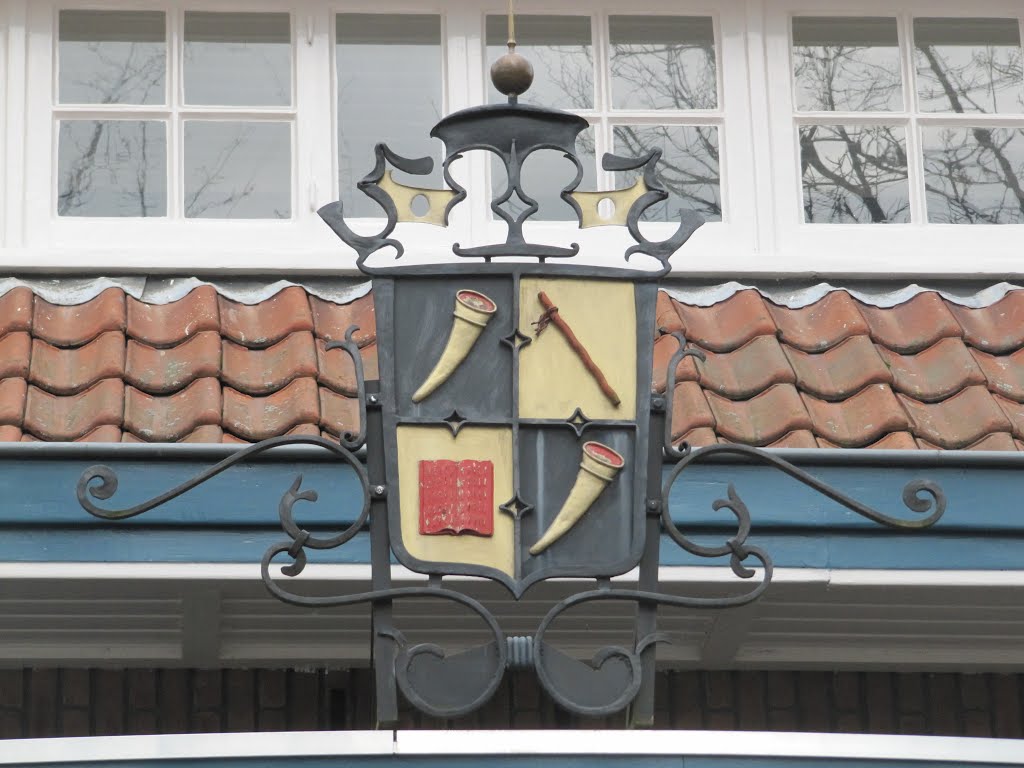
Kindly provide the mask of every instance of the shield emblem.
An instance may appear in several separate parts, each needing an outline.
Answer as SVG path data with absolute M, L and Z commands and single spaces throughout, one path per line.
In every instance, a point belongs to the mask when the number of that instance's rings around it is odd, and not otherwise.
M 538 580 L 555 577 L 603 577 L 627 572 L 639 562 L 643 546 L 644 497 L 648 472 L 647 448 L 650 406 L 654 308 L 657 285 L 652 281 L 604 278 L 561 267 L 493 266 L 488 274 L 400 275 L 374 279 L 383 400 L 389 527 L 392 549 L 401 563 L 417 572 L 491 577 L 507 586 L 517 597 Z

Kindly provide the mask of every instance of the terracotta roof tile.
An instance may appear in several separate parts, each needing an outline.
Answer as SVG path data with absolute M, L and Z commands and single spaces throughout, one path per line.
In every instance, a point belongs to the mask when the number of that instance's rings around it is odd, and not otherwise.
M 24 287 L 16 287 L 0 297 L 0 337 L 14 331 L 30 331 L 32 327 L 34 299 L 31 289 Z
M 985 308 L 971 309 L 949 302 L 948 307 L 963 328 L 965 340 L 971 345 L 990 353 L 1000 354 L 1024 348 L 1024 291 L 1009 291 L 1001 300 Z
M 164 347 L 175 346 L 196 334 L 206 331 L 220 331 L 218 298 L 214 287 L 206 285 L 197 287 L 180 300 L 162 305 L 148 304 L 129 297 L 127 301 L 127 331 L 129 336 L 152 347 Z
M 688 432 L 679 439 L 680 443 L 684 442 L 694 448 L 698 448 L 708 445 L 715 444 L 719 442 L 715 431 L 709 427 L 699 427 Z
M 0 381 L 0 424 L 20 427 L 23 422 L 27 391 L 27 381 L 22 378 L 6 378 Z
M 0 337 L 0 379 L 11 377 L 27 378 L 29 374 L 32 340 L 30 334 L 25 331 L 15 331 Z
M 767 446 L 771 448 L 814 448 L 818 447 L 814 434 L 809 430 L 795 430 L 784 435 Z
M 326 388 L 320 388 L 321 427 L 334 437 L 338 437 L 347 432 L 355 433 L 359 430 L 358 406 L 355 400 L 338 394 Z
M 671 432 L 674 440 L 698 427 L 715 427 L 715 419 L 702 389 L 696 382 L 683 382 L 676 385 L 673 398 Z
M 81 391 L 104 379 L 114 378 L 121 379 L 125 372 L 125 338 L 121 331 L 106 331 L 82 346 L 68 349 L 53 346 L 40 339 L 34 339 L 32 350 L 30 382 L 54 394 L 73 394 Z
M 871 449 L 896 450 L 914 450 L 919 448 L 918 442 L 910 432 L 904 431 L 890 433 L 878 440 L 859 447 L 866 450 Z M 816 439 L 820 448 L 841 448 L 848 447 L 820 437 Z
M 912 422 L 912 430 L 917 437 L 939 447 L 950 449 L 963 448 L 994 432 L 1011 432 L 1011 426 L 1006 416 L 984 386 L 972 386 L 939 403 L 927 404 L 919 402 L 902 394 L 898 395 Z
M 263 348 L 273 345 L 288 335 L 297 331 L 313 331 L 313 323 L 308 296 L 301 287 L 291 286 L 259 304 L 245 305 L 219 297 L 219 304 L 222 336 L 249 348 Z
M 265 397 L 252 397 L 228 387 L 224 387 L 222 426 L 233 434 L 248 440 L 260 440 L 285 433 L 297 425 L 305 423 L 320 423 L 319 390 L 313 378 L 298 378 L 277 392 Z
M 664 392 L 667 384 L 668 366 L 679 345 L 675 337 L 668 335 L 662 335 L 654 341 L 653 354 L 653 373 L 652 386 L 654 391 Z M 686 355 L 680 362 L 676 370 L 676 382 L 687 381 L 697 381 L 699 377 L 694 358 Z
M 28 389 L 23 429 L 44 440 L 57 441 L 72 441 L 103 425 L 120 426 L 123 420 L 124 406 L 124 382 L 119 379 L 104 379 L 86 390 L 75 395 L 65 396 L 54 395 L 32 385 Z
M 932 346 L 914 355 L 902 355 L 882 347 L 878 350 L 892 372 L 894 378 L 893 389 L 921 401 L 932 402 L 943 399 L 971 385 L 985 384 L 986 378 L 966 347 L 960 339 L 944 338 Z
M 813 430 L 818 437 L 834 445 L 845 447 L 861 447 L 878 440 L 890 432 L 907 430 L 908 419 L 889 386 L 885 384 L 872 384 L 841 403 L 834 403 L 803 395 L 803 400 L 813 421 Z
M 21 440 L 22 432 L 19 427 L 11 425 L 0 425 L 0 442 L 16 442 Z
M 297 377 L 310 376 L 314 377 L 318 374 L 316 349 L 312 332 L 300 331 L 291 334 L 272 346 L 262 350 L 250 349 L 227 340 L 223 341 L 223 371 L 222 378 L 225 384 L 247 394 L 264 395 L 277 391 Z
M 1006 433 L 998 432 L 987 436 L 968 446 L 965 450 L 1008 451 L 1013 451 L 1017 450 L 1015 441 L 1012 436 Z
M 941 338 L 961 336 L 960 327 L 940 296 L 933 292 L 923 292 L 904 303 L 888 308 L 883 308 L 860 304 L 860 310 L 870 329 L 870 333 L 874 341 L 892 350 L 907 354 L 914 353 L 931 346 Z
M 219 424 L 221 417 L 221 387 L 216 378 L 203 378 L 197 380 L 180 392 L 166 396 L 153 396 L 131 387 L 127 388 L 125 408 L 124 429 L 149 442 L 172 442 L 180 439 L 202 425 Z
M 1016 438 L 1024 439 L 1024 404 L 1001 397 L 998 395 L 993 395 L 996 403 L 1000 408 L 1009 420 L 1012 426 L 1012 433 Z
M 361 347 L 372 343 L 376 338 L 375 310 L 372 295 L 368 294 L 348 304 L 338 305 L 313 296 L 309 296 L 316 336 L 328 340 L 343 340 L 347 329 L 354 324 L 360 328 L 353 336 L 353 340 Z
M 870 384 L 887 383 L 892 382 L 892 375 L 868 337 L 861 335 L 848 338 L 829 350 L 818 354 L 811 354 L 789 347 L 782 347 L 796 374 L 798 388 L 820 399 L 829 400 L 844 400 Z
M 779 343 L 774 336 L 757 336 L 738 349 L 727 353 L 706 352 L 706 361 L 696 361 L 702 385 L 707 389 L 732 399 L 747 399 L 778 383 L 795 383 L 796 377 Z
M 986 377 L 990 391 L 1019 402 L 1024 402 L 1024 348 L 1010 355 L 994 356 L 973 348 L 970 351 Z
M 683 330 L 682 321 L 677 310 L 677 303 L 664 291 L 659 291 L 657 296 L 655 312 L 655 331 L 668 334 Z
M 198 378 L 219 376 L 221 369 L 221 350 L 222 342 L 219 333 L 212 331 L 198 332 L 177 346 L 169 348 L 156 348 L 134 340 L 129 340 L 127 345 L 126 368 L 125 380 L 138 389 L 150 394 L 166 394 L 180 390 Z
M 92 340 L 105 331 L 114 330 L 122 332 L 125 328 L 125 296 L 119 288 L 109 288 L 93 299 L 83 304 L 65 306 L 53 305 L 38 297 L 35 298 L 33 317 L 33 335 L 59 347 L 79 346 Z
M 95 428 L 81 437 L 76 438 L 75 442 L 120 442 L 122 439 L 122 432 L 120 428 L 113 425 L 104 425 Z
M 811 429 L 811 421 L 798 393 L 792 384 L 776 384 L 753 398 L 743 401 L 733 401 L 708 392 L 707 399 L 715 418 L 717 431 L 719 435 L 731 441 L 755 445 L 765 445 L 777 440 L 787 433 L 796 430 Z
M 833 292 L 805 308 L 791 309 L 768 303 L 766 305 L 780 332 L 780 339 L 788 345 L 809 353 L 821 352 L 852 336 L 863 335 L 868 332 L 868 326 L 858 310 L 857 304 L 846 292 Z
M 224 434 L 222 428 L 218 425 L 203 425 L 198 427 L 186 436 L 181 442 L 194 443 L 218 443 L 222 442 Z
M 676 304 L 683 323 L 683 330 L 688 340 L 708 350 L 723 352 L 734 350 L 759 335 L 775 335 L 777 330 L 763 299 L 756 290 L 743 290 L 721 302 L 708 307 L 698 307 Z

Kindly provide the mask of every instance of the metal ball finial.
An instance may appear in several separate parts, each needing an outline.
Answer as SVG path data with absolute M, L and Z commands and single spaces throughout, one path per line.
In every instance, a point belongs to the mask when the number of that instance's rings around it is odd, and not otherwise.
M 533 81 L 534 71 L 530 62 L 524 57 L 514 51 L 514 44 L 511 43 L 509 52 L 503 55 L 492 64 L 490 72 L 492 82 L 497 90 L 504 95 L 514 99 L 528 90 Z

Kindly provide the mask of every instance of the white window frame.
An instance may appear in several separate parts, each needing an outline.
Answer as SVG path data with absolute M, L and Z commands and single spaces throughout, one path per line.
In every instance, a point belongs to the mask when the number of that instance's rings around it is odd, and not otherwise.
M 284 7 L 273 0 L 160 0 L 146 4 L 125 0 L 8 0 L 0 7 L 0 24 L 7 23 L 6 39 L 0 34 L 0 57 L 7 65 L 6 81 L 1 83 L 0 159 L 6 160 L 0 183 L 0 261 L 8 270 L 173 272 L 354 273 L 354 253 L 338 241 L 314 212 L 319 206 L 338 198 L 335 13 L 429 13 L 442 15 L 443 104 L 447 113 L 486 103 L 485 16 L 506 12 L 502 0 L 298 0 Z M 186 10 L 235 11 L 291 11 L 294 48 L 293 219 L 287 220 L 81 219 L 54 215 L 55 143 L 54 63 L 58 8 L 136 9 L 144 7 L 181 15 Z M 674 274 L 713 277 L 804 274 L 844 277 L 1024 275 L 1024 225 L 948 225 L 923 223 L 874 225 L 804 224 L 791 68 L 791 15 L 899 16 L 903 25 L 913 16 L 1024 16 L 1016 0 L 979 0 L 967 7 L 959 0 L 909 0 L 896 6 L 888 0 L 722 0 L 640 0 L 626 8 L 606 0 L 583 3 L 566 0 L 516 0 L 518 14 L 590 15 L 599 88 L 605 77 L 608 15 L 708 15 L 714 19 L 720 98 L 719 108 L 699 119 L 719 123 L 723 222 L 707 223 L 673 259 Z M 477 243 L 503 239 L 504 225 L 492 220 L 489 208 L 489 165 L 481 153 L 472 153 L 452 167 L 456 179 L 470 190 L 470 198 L 454 209 L 448 230 L 421 225 L 399 225 L 395 235 L 407 245 L 407 259 L 452 259 L 451 242 Z M 558 244 L 579 242 L 586 261 L 619 265 L 631 238 L 619 228 L 578 229 L 574 223 L 534 222 L 526 225 L 527 238 Z M 590 121 L 688 124 L 694 113 L 684 115 L 594 110 L 579 112 Z M 670 235 L 675 226 L 652 222 L 643 226 L 652 240 Z M 378 232 L 382 219 L 355 219 L 356 231 Z M 912 59 L 903 35 L 904 75 L 912 89 Z M 169 37 L 169 78 L 180 41 Z M 598 133 L 598 159 L 606 149 L 611 129 Z M 598 172 L 598 187 L 611 189 L 611 174 Z M 985 120 L 1013 122 L 1017 117 L 1003 115 Z M 917 146 L 908 136 L 908 153 Z
M 775 258 L 788 271 L 844 272 L 885 276 L 953 276 L 983 273 L 1009 275 L 1024 272 L 1024 224 L 970 225 L 927 223 L 922 180 L 923 168 L 918 126 L 948 123 L 1024 126 L 1024 114 L 1002 113 L 995 115 L 915 112 L 916 69 L 908 30 L 914 17 L 1015 17 L 1021 25 L 1024 9 L 1018 1 L 980 0 L 967 4 L 960 0 L 863 0 L 855 4 L 845 0 L 816 0 L 799 4 L 768 1 L 765 32 L 772 146 L 774 188 L 777 192 Z M 827 122 L 870 124 L 888 123 L 905 126 L 909 172 L 911 222 L 896 224 L 833 224 L 804 222 L 798 126 L 802 122 Z M 897 19 L 904 100 L 903 111 L 862 113 L 851 120 L 848 113 L 802 112 L 796 117 L 791 51 L 792 17 L 800 15 L 819 16 L 883 16 Z

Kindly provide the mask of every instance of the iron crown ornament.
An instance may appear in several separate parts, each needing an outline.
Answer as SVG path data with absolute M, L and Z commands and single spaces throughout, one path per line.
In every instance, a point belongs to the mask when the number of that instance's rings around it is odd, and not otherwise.
M 370 603 L 378 723 L 391 725 L 398 720 L 398 691 L 420 711 L 447 718 L 465 715 L 487 702 L 509 669 L 533 668 L 546 692 L 567 711 L 600 717 L 629 708 L 631 725 L 653 725 L 653 682 L 659 606 L 692 609 L 723 609 L 753 602 L 767 590 L 774 571 L 770 554 L 749 542 L 752 517 L 734 487 L 712 506 L 735 517 L 736 533 L 714 546 L 696 543 L 679 529 L 668 504 L 671 488 L 688 466 L 719 453 L 733 454 L 776 468 L 867 519 L 892 528 L 923 528 L 936 523 L 946 508 L 943 490 L 925 479 L 907 484 L 902 495 L 908 518 L 875 511 L 771 453 L 744 446 L 719 444 L 696 450 L 672 442 L 670 425 L 675 372 L 684 355 L 704 356 L 682 337 L 668 366 L 666 396 L 651 391 L 658 279 L 670 270 L 669 260 L 702 223 L 696 214 L 682 213 L 676 233 L 663 242 L 646 240 L 638 227 L 643 211 L 669 197 L 658 178 L 658 149 L 638 158 L 604 155 L 605 170 L 641 172 L 629 189 L 579 192 L 583 171 L 575 143 L 586 122 L 576 115 L 517 103 L 528 77 L 516 58 L 496 67 L 496 83 L 509 94 L 509 103 L 472 108 L 443 118 L 430 132 L 445 143 L 444 189 L 419 188 L 396 182 L 392 169 L 416 176 L 431 172 L 431 158 L 409 159 L 377 144 L 373 169 L 357 186 L 387 214 L 383 230 L 360 236 L 347 225 L 340 201 L 322 207 L 319 215 L 356 254 L 358 267 L 372 278 L 378 337 L 379 381 L 366 381 L 351 327 L 336 345 L 353 359 L 360 409 L 359 431 L 336 442 L 312 436 L 280 436 L 243 449 L 195 478 L 143 504 L 116 511 L 97 505 L 117 491 L 117 475 L 109 467 L 89 467 L 78 482 L 78 501 L 92 514 L 106 520 L 133 517 L 178 496 L 228 468 L 279 445 L 303 443 L 322 447 L 354 471 L 363 493 L 354 522 L 334 536 L 315 535 L 295 522 L 294 504 L 317 499 L 298 479 L 279 501 L 279 519 L 288 538 L 265 552 L 262 577 L 272 595 L 290 604 L 319 607 Z M 489 151 L 504 164 L 509 184 L 491 200 L 491 210 L 508 226 L 505 241 L 451 248 L 457 259 L 438 264 L 404 264 L 405 247 L 393 235 L 398 222 L 446 225 L 452 209 L 468 197 L 449 170 L 470 150 Z M 625 226 L 634 240 L 619 266 L 587 266 L 573 262 L 580 247 L 527 241 L 523 226 L 539 208 L 523 189 L 521 172 L 526 159 L 539 150 L 556 150 L 577 172 L 559 196 L 575 210 L 580 227 Z M 636 605 L 633 641 L 581 660 L 559 650 L 546 635 L 559 616 L 582 603 L 622 600 Z M 407 641 L 392 613 L 395 600 L 444 599 L 477 614 L 492 636 L 489 642 L 457 653 Z M 577 578 L 581 590 L 551 607 L 531 636 L 507 636 L 489 608 L 458 589 L 455 575 L 491 579 L 519 600 L 537 583 L 551 578 Z M 307 566 L 307 552 L 341 547 L 369 528 L 372 582 L 367 592 L 325 597 L 295 595 L 285 584 Z M 678 596 L 661 591 L 657 577 L 662 536 L 698 558 L 727 558 L 733 573 L 753 586 L 726 597 Z M 425 586 L 394 586 L 390 574 L 391 555 L 407 568 L 429 576 Z M 613 586 L 611 578 L 639 568 L 637 586 Z M 396 258 L 384 266 L 370 257 L 390 247 Z M 525 205 L 516 213 L 503 207 L 515 194 Z M 428 212 L 413 213 L 415 198 L 428 200 Z M 637 254 L 653 259 L 653 269 L 630 261 Z M 605 216 L 599 203 L 611 198 L 616 212 Z M 663 479 L 665 457 L 676 462 Z M 285 561 L 281 579 L 270 568 Z M 365 465 L 355 454 L 365 447 Z

